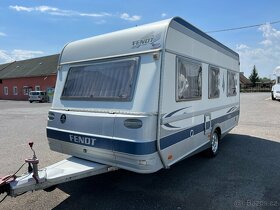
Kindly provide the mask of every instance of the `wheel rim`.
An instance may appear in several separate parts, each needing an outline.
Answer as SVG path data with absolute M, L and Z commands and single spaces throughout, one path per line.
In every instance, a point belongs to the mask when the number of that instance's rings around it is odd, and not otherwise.
M 215 153 L 217 152 L 218 148 L 218 140 L 219 140 L 218 136 L 216 132 L 215 131 L 212 135 L 212 139 L 211 144 L 212 152 Z

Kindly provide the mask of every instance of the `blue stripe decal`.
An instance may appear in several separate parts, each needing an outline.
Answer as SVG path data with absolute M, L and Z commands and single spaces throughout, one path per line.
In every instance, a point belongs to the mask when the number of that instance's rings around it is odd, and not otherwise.
M 181 128 L 179 127 L 173 126 L 168 123 L 164 124 L 166 127 L 173 128 Z
M 185 107 L 174 111 L 166 115 L 164 118 L 166 118 L 170 117 L 176 113 L 180 111 L 191 107 L 192 106 L 187 106 L 189 107 Z
M 97 148 L 119 152 L 136 155 L 145 155 L 155 153 L 157 150 L 156 141 L 146 142 L 130 142 L 107 138 L 103 138 L 83 135 L 79 134 L 75 134 L 70 132 L 59 131 L 51 129 L 47 129 L 47 137 L 50 138 L 60 140 L 66 142 L 93 147 L 93 148 Z M 184 140 L 188 140 L 191 136 L 191 132 L 193 129 L 193 136 L 204 131 L 204 123 L 200 124 L 195 126 L 163 138 L 160 141 L 160 150 L 164 149 Z M 212 125 L 223 122 L 236 116 L 239 115 L 239 110 L 234 112 L 218 118 L 212 120 Z M 94 144 L 87 144 L 76 141 L 70 140 L 70 135 L 77 136 L 83 138 L 94 139 Z M 210 127 L 210 123 L 206 123 L 207 128 Z
M 239 110 L 236 111 L 231 113 L 218 118 L 212 120 L 212 125 L 214 125 L 218 123 L 221 123 L 232 118 L 237 117 L 235 116 L 239 115 L 240 110 L 239 112 Z
M 160 142 L 160 148 L 161 150 L 166 148 L 181 141 L 186 140 L 186 138 L 190 138 L 191 136 L 190 137 L 191 130 L 193 130 L 195 135 L 203 131 L 204 131 L 204 123 L 197 125 L 193 127 L 176 133 L 166 137 L 162 138 Z
M 146 142 L 141 143 L 137 142 L 132 142 L 116 140 L 117 139 L 104 138 L 89 136 L 67 132 L 59 131 L 51 129 L 47 129 L 47 137 L 50 138 L 59 140 L 63 141 L 80 145 L 90 146 L 91 147 L 109 150 L 131 154 L 138 155 L 142 155 L 151 154 L 157 151 L 156 145 L 156 141 Z M 94 141 L 94 145 L 90 144 L 86 144 L 76 141 L 71 141 L 70 139 L 70 135 L 82 137 L 82 138 L 95 139 Z
M 162 138 L 160 142 L 160 148 L 161 150 L 166 148 L 172 146 L 172 145 L 187 139 L 190 138 L 190 131 L 193 130 L 195 135 L 199 133 L 204 131 L 204 123 L 203 123 L 193 127 L 179 132 L 166 137 Z M 221 123 L 234 117 L 238 115 L 239 115 L 239 110 L 234 112 L 223 116 L 215 119 L 211 121 L 212 125 L 214 125 L 218 123 Z M 208 121 L 206 124 L 207 129 L 210 128 L 210 124 Z

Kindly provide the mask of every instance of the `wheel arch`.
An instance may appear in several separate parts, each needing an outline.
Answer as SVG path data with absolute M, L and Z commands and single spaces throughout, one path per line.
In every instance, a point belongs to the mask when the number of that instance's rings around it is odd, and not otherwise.
M 215 132 L 216 130 L 220 140 L 222 137 L 222 132 L 221 125 L 219 124 L 215 124 L 212 128 L 211 134 Z

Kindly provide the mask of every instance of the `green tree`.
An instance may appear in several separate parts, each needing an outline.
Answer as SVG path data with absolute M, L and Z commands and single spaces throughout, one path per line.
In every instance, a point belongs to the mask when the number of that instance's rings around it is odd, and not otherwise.
M 271 80 L 269 78 L 265 77 L 261 78 L 260 77 L 260 82 L 270 82 Z
M 259 82 L 260 80 L 260 78 L 259 78 L 257 70 L 255 65 L 254 65 L 251 75 L 249 77 L 250 81 L 253 83 L 253 87 L 257 86 L 256 85 L 256 82 Z

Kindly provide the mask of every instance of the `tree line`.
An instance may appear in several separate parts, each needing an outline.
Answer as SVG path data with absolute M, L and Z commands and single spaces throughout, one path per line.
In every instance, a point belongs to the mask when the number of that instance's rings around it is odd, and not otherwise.
M 249 79 L 252 83 L 253 87 L 255 87 L 257 82 L 268 82 L 272 81 L 270 79 L 266 77 L 260 78 L 258 74 L 258 72 L 255 65 L 254 66 L 252 72 L 249 77 Z

